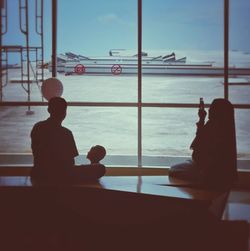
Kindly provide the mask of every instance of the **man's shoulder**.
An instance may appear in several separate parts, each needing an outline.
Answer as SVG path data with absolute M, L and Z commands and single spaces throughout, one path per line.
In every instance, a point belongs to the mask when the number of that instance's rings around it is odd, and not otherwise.
M 49 122 L 47 120 L 43 120 L 41 121 L 40 121 L 34 124 L 36 125 L 33 126 L 40 126 L 45 125 Z
M 42 120 L 44 121 L 40 121 L 36 123 L 35 123 L 32 130 L 39 129 L 37 128 L 43 127 L 47 125 L 47 120 Z
M 61 126 L 61 130 L 66 133 L 68 134 L 72 134 L 72 131 L 69 129 L 63 126 Z

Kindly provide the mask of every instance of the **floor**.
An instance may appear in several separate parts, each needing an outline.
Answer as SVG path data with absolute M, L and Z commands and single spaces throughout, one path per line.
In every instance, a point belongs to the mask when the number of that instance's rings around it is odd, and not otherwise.
M 240 190 L 233 190 L 235 191 L 231 191 L 226 209 L 225 210 L 224 215 L 225 219 L 234 220 L 247 220 L 250 224 L 250 191 Z
M 224 212 L 223 218 L 226 220 L 244 220 L 248 221 L 249 225 L 249 230 L 250 228 L 250 191 L 242 190 L 233 190 L 235 191 L 231 191 L 227 205 Z M 250 231 L 249 234 L 249 245 L 248 250 L 250 251 Z

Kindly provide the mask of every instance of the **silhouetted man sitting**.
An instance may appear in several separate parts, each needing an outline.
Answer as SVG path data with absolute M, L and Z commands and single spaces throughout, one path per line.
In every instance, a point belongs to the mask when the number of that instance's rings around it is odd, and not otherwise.
M 62 126 L 62 122 L 66 116 L 67 106 L 67 102 L 62 98 L 58 97 L 54 97 L 49 100 L 48 109 L 50 116 L 47 120 L 38 122 L 39 123 L 35 124 L 31 132 L 31 146 L 33 154 L 34 160 L 34 166 L 32 170 L 31 175 L 32 179 L 35 180 L 55 183 L 60 182 L 67 182 L 69 178 L 70 174 L 70 170 L 74 165 L 74 157 L 78 155 L 78 153 L 72 132 L 68 129 Z
M 34 160 L 34 165 L 31 172 L 32 181 L 38 183 L 61 184 L 69 184 L 75 181 L 75 177 L 80 177 L 76 180 L 80 179 L 85 180 L 86 178 L 97 179 L 105 174 L 105 166 L 97 163 L 95 164 L 87 165 L 76 167 L 74 165 L 74 159 L 78 154 L 78 153 L 72 132 L 68 129 L 62 126 L 62 122 L 66 116 L 67 107 L 67 103 L 63 98 L 57 97 L 49 99 L 48 110 L 50 116 L 47 120 L 36 123 L 31 132 L 31 144 Z M 91 155 L 91 163 L 93 163 Z

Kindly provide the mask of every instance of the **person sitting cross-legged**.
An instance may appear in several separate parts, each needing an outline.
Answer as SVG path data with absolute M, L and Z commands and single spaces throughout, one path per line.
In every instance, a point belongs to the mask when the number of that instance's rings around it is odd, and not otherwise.
M 226 190 L 230 188 L 237 179 L 237 157 L 235 132 L 234 109 L 232 104 L 226 99 L 219 98 L 213 100 L 208 113 L 208 120 L 205 124 L 205 119 L 207 114 L 205 110 L 199 109 L 198 116 L 199 114 L 199 120 L 197 124 L 197 131 L 196 136 L 191 145 L 191 149 L 193 150 L 192 156 L 192 160 L 172 166 L 169 171 L 169 176 L 172 177 L 191 181 L 205 187 L 222 190 Z
M 66 116 L 67 112 L 67 102 L 62 97 L 52 97 L 48 103 L 48 112 L 50 115 L 48 119 L 35 124 L 31 132 L 31 146 L 33 154 L 33 162 L 34 164 L 30 174 L 32 182 L 41 183 L 57 184 L 62 183 L 64 184 L 69 182 L 71 169 L 74 165 L 74 157 L 78 156 L 78 152 L 72 132 L 67 128 L 62 126 L 62 123 Z

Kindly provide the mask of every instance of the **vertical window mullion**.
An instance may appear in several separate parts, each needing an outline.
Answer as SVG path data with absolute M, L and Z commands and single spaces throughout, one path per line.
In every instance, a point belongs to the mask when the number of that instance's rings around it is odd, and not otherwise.
M 141 64 L 142 62 L 142 57 L 141 59 L 142 53 L 141 54 L 142 48 L 142 0 L 138 0 L 138 54 L 137 52 L 138 56 L 138 167 L 141 167 L 142 165 L 142 68 L 141 70 L 142 66 Z
M 224 0 L 224 98 L 227 99 L 228 99 L 228 57 L 229 33 L 229 0 Z
M 57 77 L 57 0 L 52 0 L 52 61 L 52 77 Z

